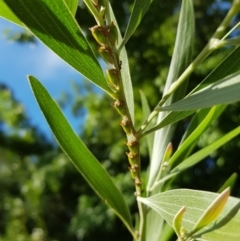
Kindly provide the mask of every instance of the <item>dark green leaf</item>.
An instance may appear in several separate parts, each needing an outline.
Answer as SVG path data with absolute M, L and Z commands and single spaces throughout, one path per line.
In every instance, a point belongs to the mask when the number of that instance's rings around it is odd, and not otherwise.
M 23 23 L 19 20 L 19 19 L 9 8 L 5 3 L 3 0 L 0 0 L 0 17 L 4 18 L 16 24 L 22 26 L 20 27 L 24 27 Z
M 21 0 L 16 1 L 4 0 L 4 1 L 14 13 L 33 33 L 37 37 L 65 61 L 87 78 L 106 91 L 110 91 L 107 83 L 99 64 L 90 47 L 73 16 L 69 10 L 66 4 L 63 0 L 33 0 L 29 1 Z
M 64 116 L 60 109 L 44 87 L 41 84 L 37 79 L 32 76 L 29 76 L 29 80 L 35 96 L 42 111 L 57 140 L 61 147 L 64 151 L 69 157 L 73 163 L 93 189 L 101 198 L 106 204 L 113 208 L 116 213 L 121 219 L 130 231 L 131 233 L 132 227 L 130 213 L 121 193 L 116 187 L 109 175 L 99 162 L 74 132 Z

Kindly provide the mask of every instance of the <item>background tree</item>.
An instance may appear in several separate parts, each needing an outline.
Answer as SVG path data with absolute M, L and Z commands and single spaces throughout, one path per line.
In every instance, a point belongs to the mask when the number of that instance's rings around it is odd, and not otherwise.
M 0 143 L 3 160 L 1 162 L 3 166 L 0 182 L 3 192 L 1 203 L 3 220 L 0 224 L 0 236 L 3 241 L 18 240 L 95 240 L 101 235 L 102 239 L 125 240 L 131 240 L 130 236 L 119 221 L 95 195 L 60 151 L 32 126 L 28 123 L 26 115 L 6 87 L 2 87 L 1 93 L 2 99 L 0 109 L 1 124 Z M 126 45 L 130 59 L 132 78 L 137 88 L 133 91 L 139 103 L 136 110 L 137 121 L 141 122 L 141 111 L 139 89 L 143 89 L 152 107 L 154 107 L 162 92 L 172 54 L 177 24 L 179 5 L 179 0 L 166 3 L 166 1 L 153 1 L 149 11 L 132 38 Z M 123 148 L 125 138 L 117 123 L 119 118 L 109 105 L 109 97 L 94 91 L 88 84 L 82 86 L 80 91 L 77 83 L 74 89 L 75 102 L 72 108 L 77 118 L 85 117 L 84 125 L 81 125 L 79 133 L 84 141 L 112 175 L 115 181 L 126 197 L 128 204 L 132 206 L 132 211 L 136 210 L 132 194 L 134 190 L 128 170 L 125 153 Z M 216 191 L 233 172 L 239 172 L 239 155 L 236 151 L 239 147 L 239 138 L 236 138 L 203 162 L 179 175 L 172 185 L 197 189 Z M 226 12 L 227 0 L 219 4 L 215 1 L 194 1 L 197 28 L 196 39 L 196 53 L 205 45 L 209 37 L 219 24 Z M 239 124 L 239 104 L 235 104 L 228 107 L 225 112 L 200 139 L 198 148 L 205 145 L 231 129 Z M 226 49 L 224 53 L 215 53 L 205 64 L 201 71 L 197 70 L 189 81 L 189 89 L 198 83 L 229 53 L 230 49 Z M 125 12 L 129 13 L 132 6 L 132 1 L 112 1 L 112 5 L 116 12 L 116 16 L 122 30 L 126 26 Z M 94 25 L 94 21 L 86 10 L 84 5 L 80 4 L 76 17 L 91 38 L 88 28 Z M 173 141 L 175 150 L 182 134 L 189 120 L 185 119 L 178 127 L 178 131 Z M 142 148 L 143 169 L 147 165 L 149 160 L 146 148 Z M 239 195 L 239 181 L 233 191 L 233 195 Z M 79 95 L 83 87 L 87 90 L 86 94 Z M 23 138 L 21 134 L 24 127 L 26 133 Z M 101 114 L 97 111 L 101 107 Z M 110 124 L 112 128 L 105 128 Z M 108 119 L 115 120 L 109 123 Z M 10 106 L 6 111 L 6 106 Z M 3 117 L 7 114 L 12 115 Z

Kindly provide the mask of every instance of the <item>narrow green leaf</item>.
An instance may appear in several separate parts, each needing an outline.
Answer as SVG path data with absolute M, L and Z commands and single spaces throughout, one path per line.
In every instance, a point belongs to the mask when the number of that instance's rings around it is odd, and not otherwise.
M 149 105 L 147 100 L 146 97 L 142 91 L 140 91 L 140 94 L 142 106 L 143 120 L 146 120 L 147 118 L 150 114 L 151 113 Z M 150 158 L 151 159 L 153 144 L 153 140 L 154 136 L 152 132 L 151 134 L 147 135 L 146 138 L 148 150 Z M 149 127 L 151 127 L 151 122 L 150 125 Z
M 15 1 L 5 0 L 4 1 L 19 19 L 45 44 L 64 60 L 83 75 L 97 85 L 106 91 L 110 91 L 103 73 L 97 60 L 77 23 L 70 11 L 63 0 L 27 0 L 29 1 L 21 0 Z
M 196 92 L 201 89 L 202 89 L 210 84 L 214 83 L 221 79 L 230 75 L 240 70 L 240 57 L 239 59 L 240 51 L 240 47 L 238 47 L 232 51 L 213 71 L 195 88 L 194 89 L 190 94 Z
M 200 191 L 184 189 L 177 189 L 160 193 L 156 195 L 147 198 L 137 197 L 138 201 L 140 201 L 153 209 L 157 212 L 166 220 L 169 225 L 173 227 L 173 221 L 175 216 L 178 212 L 181 207 L 186 206 L 186 211 L 183 218 L 183 226 L 189 233 L 194 227 L 194 226 L 205 211 L 218 196 L 219 194 L 215 193 Z M 240 226 L 240 200 L 233 197 L 229 197 L 227 202 L 225 206 L 215 222 L 214 225 L 211 224 L 204 228 L 204 229 L 193 236 L 196 239 L 207 241 L 239 241 L 240 239 L 239 224 Z
M 19 20 L 19 19 L 9 8 L 3 0 L 0 0 L 0 17 L 5 18 L 5 19 L 10 21 L 22 27 L 24 27 L 23 23 Z
M 239 101 L 240 99 L 240 71 L 235 73 L 216 82 L 194 93 L 179 101 L 167 106 L 162 107 L 161 110 L 166 111 L 183 111 L 194 110 L 211 107 L 215 105 L 222 104 L 227 104 Z
M 194 16 L 193 9 L 192 0 L 184 0 L 182 4 L 179 20 L 175 46 L 173 55 L 167 80 L 164 91 L 165 94 L 171 85 L 190 63 L 191 62 L 193 45 L 194 41 L 194 33 L 195 29 L 194 24 Z M 150 190 L 155 182 L 161 166 L 162 159 L 166 150 L 167 146 L 171 140 L 175 129 L 175 125 L 169 125 L 164 128 L 155 132 L 154 139 L 153 151 L 151 160 L 147 190 Z M 159 237 L 161 237 L 162 229 L 164 223 L 161 217 L 157 215 L 157 213 L 150 209 L 147 215 L 146 236 L 146 240 L 159 241 Z M 176 100 L 184 95 L 186 85 L 178 90 L 174 96 L 172 100 Z M 163 119 L 167 115 L 163 112 L 158 115 L 157 123 L 160 123 Z M 151 194 L 159 193 L 161 186 L 157 186 L 152 190 Z M 169 99 L 169 100 L 171 104 L 172 99 Z
M 218 193 L 220 193 L 228 187 L 230 187 L 232 189 L 234 186 L 236 182 L 238 175 L 237 173 L 233 173 L 225 182 L 218 191 Z
M 128 58 L 127 53 L 125 47 L 123 47 L 120 52 L 119 58 L 121 62 L 121 73 L 123 84 L 124 92 L 127 104 L 131 117 L 133 123 L 134 125 L 134 99 L 133 90 L 130 72 Z M 111 6 L 109 1 L 110 16 L 112 20 L 117 28 L 118 32 L 118 43 L 121 43 L 122 41 L 121 33 L 117 22 Z
M 74 16 L 75 16 L 77 9 L 79 0 L 64 0 L 68 6 L 70 10 L 73 15 Z
M 128 24 L 123 40 L 122 44 L 120 45 L 124 46 L 132 35 L 140 23 L 141 21 L 148 9 L 153 0 L 135 0 L 134 3 L 133 9 Z
M 177 213 L 174 218 L 173 221 L 173 227 L 175 231 L 175 232 L 179 238 L 179 239 L 181 238 L 181 234 L 182 222 L 183 216 L 186 210 L 186 208 L 184 205 Z
M 237 71 L 240 70 L 240 57 L 239 59 L 240 51 L 240 47 L 238 47 L 229 54 L 212 72 L 189 94 L 191 94 L 219 80 L 220 79 L 232 74 Z M 152 128 L 146 131 L 146 134 L 151 132 L 162 128 L 167 125 L 174 123 L 194 113 L 197 110 L 190 110 L 192 111 L 188 111 L 176 112 L 178 111 L 171 112 L 158 124 L 156 125 Z
M 44 87 L 41 84 L 37 79 L 32 76 L 29 76 L 29 80 L 33 91 L 39 105 L 60 146 L 69 157 L 73 163 L 96 193 L 97 193 L 106 204 L 113 208 L 116 213 L 120 218 L 129 230 L 132 233 L 132 227 L 130 213 L 122 195 L 113 182 L 109 175 L 99 162 L 74 132 L 64 116 L 60 109 Z
M 205 108 L 207 109 L 202 109 L 196 112 L 195 114 L 192 118 L 183 136 L 179 145 L 179 147 L 182 143 L 186 142 L 185 141 L 194 131 L 202 122 L 204 120 L 211 110 L 211 108 Z M 213 107 L 213 109 L 215 108 L 217 107 Z M 177 113 L 179 113 L 178 111 Z
M 196 164 L 202 160 L 214 151 L 235 137 L 240 134 L 240 127 L 238 127 L 236 128 L 217 140 L 206 147 L 195 153 L 186 159 L 178 165 L 172 170 L 171 169 L 171 173 L 178 172 L 179 172 Z
M 192 0 L 184 0 L 182 4 L 177 32 L 176 41 L 174 48 L 174 51 L 164 91 L 164 95 L 168 90 L 172 84 L 191 62 L 192 58 L 192 52 L 195 39 L 194 38 L 195 33 L 194 18 L 194 14 Z M 156 132 L 155 131 L 153 150 L 148 183 L 149 190 L 154 183 L 160 168 L 162 159 L 167 146 L 171 140 L 175 129 L 175 125 L 170 125 Z M 175 92 L 173 96 L 169 99 L 167 103 L 172 103 L 170 102 L 175 101 L 184 96 L 185 92 L 186 85 L 184 85 Z M 162 111 L 158 116 L 157 124 L 161 122 L 167 114 Z
M 184 160 L 189 153 L 189 149 L 192 149 L 195 145 L 197 141 L 202 134 L 210 125 L 223 111 L 226 107 L 227 106 L 214 106 L 216 107 L 212 107 L 212 108 L 201 122 L 196 125 L 194 130 L 183 143 L 182 143 L 169 161 L 168 164 L 173 167 L 180 163 L 180 162 Z M 190 128 L 192 127 L 190 122 Z M 195 125 L 196 123 L 192 124 Z

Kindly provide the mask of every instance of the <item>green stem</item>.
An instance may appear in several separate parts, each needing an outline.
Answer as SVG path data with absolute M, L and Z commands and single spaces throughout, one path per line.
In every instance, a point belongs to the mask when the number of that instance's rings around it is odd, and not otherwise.
M 119 51 L 117 51 L 115 44 L 111 42 L 107 35 L 104 43 L 105 47 L 109 50 L 109 55 L 111 56 L 112 64 L 117 73 L 119 73 L 118 78 L 118 88 L 113 91 L 112 95 L 116 101 L 114 103 L 115 108 L 117 109 L 122 118 L 121 124 L 126 134 L 127 138 L 127 145 L 129 149 L 128 157 L 130 165 L 131 174 L 134 180 L 136 192 L 135 193 L 136 196 L 141 196 L 142 194 L 141 172 L 140 153 L 140 147 L 139 138 L 133 124 L 130 113 L 125 96 L 120 64 L 119 55 Z M 105 13 L 104 20 L 99 14 L 96 8 L 90 0 L 84 0 L 84 1 L 99 25 L 104 28 L 109 26 L 112 22 L 109 9 L 109 1 L 104 0 Z M 139 229 L 139 233 L 137 236 L 134 232 L 132 228 L 131 233 L 134 239 L 140 241 L 144 241 L 144 237 L 145 223 L 144 225 L 145 216 L 144 205 L 140 202 L 138 202 L 139 214 L 140 218 Z
M 94 17 L 96 21 L 99 26 L 104 26 L 104 22 L 101 16 L 91 1 L 92 0 L 83 0 L 87 7 Z

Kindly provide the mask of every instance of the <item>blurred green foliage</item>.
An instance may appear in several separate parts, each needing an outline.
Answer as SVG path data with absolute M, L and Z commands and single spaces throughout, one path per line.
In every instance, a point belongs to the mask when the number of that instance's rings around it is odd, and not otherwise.
M 1 84 L 0 89 L 0 234 L 0 241 L 46 241 L 84 240 L 88 241 L 97 240 L 131 240 L 130 236 L 121 223 L 116 217 L 93 192 L 62 152 L 35 127 L 31 125 L 22 105 L 14 97 L 12 92 L 5 86 Z M 167 1 L 154 1 L 139 27 L 127 45 L 136 102 L 136 122 L 138 126 L 143 121 L 141 111 L 139 89 L 143 90 L 149 101 L 151 107 L 154 107 L 160 98 L 167 74 L 173 48 L 178 18 L 179 0 Z M 119 118 L 111 106 L 111 101 L 108 96 L 100 94 L 88 83 L 73 83 L 73 91 L 71 95 L 74 100 L 72 111 L 79 120 L 79 133 L 86 144 L 107 169 L 117 185 L 124 194 L 133 214 L 137 210 L 134 194 L 134 187 L 128 169 L 128 164 L 125 153 L 127 149 L 124 145 L 125 138 L 119 124 Z M 177 177 L 172 186 L 204 190 L 217 191 L 227 178 L 234 172 L 240 173 L 240 155 L 239 151 L 240 141 L 239 136 L 204 161 Z M 218 25 L 227 11 L 213 0 L 194 0 L 196 16 L 196 54 L 202 48 Z M 230 105 L 222 116 L 200 139 L 197 149 L 203 146 L 239 125 L 240 117 L 240 104 Z M 216 53 L 203 64 L 201 69 L 196 70 L 189 80 L 189 90 L 203 79 L 226 55 L 230 50 L 226 48 L 226 52 Z M 121 29 L 125 30 L 133 0 L 111 1 Z M 80 4 L 76 17 L 82 28 L 86 30 L 94 25 L 94 21 L 86 10 L 84 5 Z M 180 122 L 173 140 L 175 150 L 188 123 L 187 119 Z M 149 160 L 144 140 L 142 146 L 142 167 L 146 170 Z M 240 196 L 239 180 L 231 193 Z M 26 35 L 23 42 L 32 42 L 36 41 Z M 67 98 L 59 102 L 63 106 L 70 104 Z M 93 42 L 88 31 L 88 39 Z

